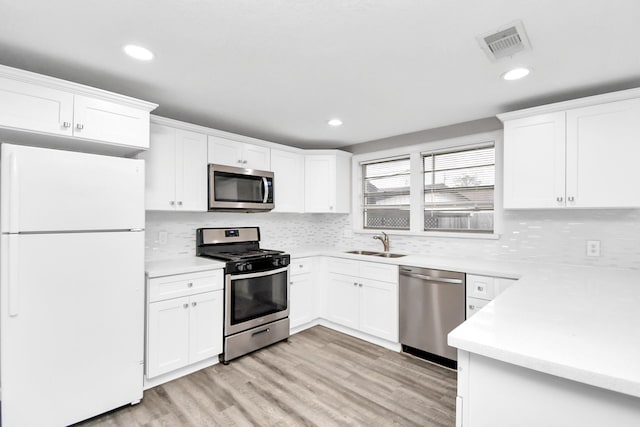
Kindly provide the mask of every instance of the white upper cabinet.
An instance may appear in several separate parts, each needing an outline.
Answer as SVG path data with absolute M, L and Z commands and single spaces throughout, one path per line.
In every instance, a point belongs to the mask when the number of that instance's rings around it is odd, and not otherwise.
M 264 170 L 266 171 L 270 170 L 270 149 L 266 147 L 256 145 L 232 140 L 216 136 L 208 135 L 208 161 L 209 163 L 240 167 L 250 169 Z
M 146 210 L 152 210 L 207 211 L 207 139 L 206 135 L 155 123 L 151 127 L 151 144 L 149 150 L 138 156 L 146 160 Z
M 640 182 L 640 170 L 637 166 L 637 159 L 640 154 L 640 98 L 600 103 L 594 102 L 604 99 L 610 100 L 616 93 L 605 97 L 601 96 L 557 104 L 564 109 L 541 114 L 527 115 L 528 110 L 500 115 L 500 119 L 504 121 L 504 207 L 508 209 L 547 208 L 625 208 L 640 207 L 640 193 L 635 189 L 636 183 Z M 549 106 L 547 110 L 559 109 L 559 106 Z M 634 90 L 621 92 L 627 96 Z M 541 106 L 532 111 L 541 112 Z
M 565 112 L 561 112 L 507 121 L 504 125 L 504 208 L 552 208 L 564 206 L 565 188 Z
M 637 188 L 640 181 L 640 168 L 637 163 L 640 156 L 640 98 L 571 110 L 567 111 L 567 168 L 566 181 L 567 205 L 578 207 L 640 207 L 640 193 Z
M 76 143 L 75 147 L 90 147 L 87 143 L 81 144 L 81 140 L 89 140 L 115 146 L 128 147 L 139 150 L 149 148 L 149 113 L 158 105 L 77 84 L 8 67 L 0 66 L 0 127 L 4 133 L 12 131 L 63 136 Z M 55 139 L 47 142 L 51 148 L 55 148 Z
M 305 200 L 304 196 L 305 188 L 305 177 L 304 173 L 305 161 L 304 155 L 288 151 L 284 151 L 275 149 L 271 149 L 271 169 L 274 173 L 274 186 L 275 190 L 274 195 L 275 205 L 274 212 L 304 212 L 305 206 Z
M 335 150 L 326 150 L 327 154 L 309 154 L 305 156 L 305 211 L 312 213 L 350 213 L 350 178 L 351 154 L 344 152 L 339 152 Z

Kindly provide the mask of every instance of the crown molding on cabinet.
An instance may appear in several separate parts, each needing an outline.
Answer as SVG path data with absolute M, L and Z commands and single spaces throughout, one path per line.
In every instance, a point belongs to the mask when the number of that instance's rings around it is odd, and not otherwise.
M 570 100 L 525 109 L 499 114 L 496 117 L 503 122 L 510 120 L 522 118 L 537 115 L 562 111 L 612 102 L 629 99 L 640 98 L 640 88 L 635 88 L 624 90 Z
M 159 105 L 154 103 L 92 87 L 28 71 L 11 67 L 0 65 L 0 77 L 5 77 L 14 80 L 69 92 L 74 94 L 83 95 L 125 105 L 145 111 L 149 112 L 154 110 Z

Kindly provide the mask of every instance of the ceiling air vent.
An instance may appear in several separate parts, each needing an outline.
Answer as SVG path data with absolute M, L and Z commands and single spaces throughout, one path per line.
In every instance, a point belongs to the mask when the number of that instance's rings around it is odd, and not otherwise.
M 530 45 L 521 21 L 517 21 L 501 28 L 496 32 L 487 33 L 482 35 L 477 38 L 482 48 L 492 61 L 506 57 L 510 57 L 519 52 L 530 50 Z

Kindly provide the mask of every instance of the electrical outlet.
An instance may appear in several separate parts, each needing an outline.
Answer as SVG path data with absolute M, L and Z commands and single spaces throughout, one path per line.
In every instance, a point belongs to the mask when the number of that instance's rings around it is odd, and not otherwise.
M 158 242 L 161 244 L 166 244 L 167 242 L 167 234 L 169 234 L 165 231 L 160 231 L 158 234 Z
M 586 242 L 586 252 L 587 256 L 592 257 L 599 257 L 601 253 L 600 248 L 600 243 L 602 243 L 598 240 L 590 240 Z

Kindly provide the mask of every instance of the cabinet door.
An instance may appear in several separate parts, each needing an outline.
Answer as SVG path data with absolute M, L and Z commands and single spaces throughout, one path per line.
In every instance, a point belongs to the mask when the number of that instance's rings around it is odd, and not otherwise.
M 176 129 L 176 209 L 188 211 L 207 211 L 207 135 Z
M 504 125 L 504 208 L 555 208 L 564 206 L 565 192 L 565 112 L 549 114 L 507 121 Z
M 194 363 L 201 360 L 215 356 L 222 353 L 223 339 L 223 291 L 216 291 L 195 295 L 190 297 L 189 318 L 189 363 Z
M 397 284 L 371 280 L 361 280 L 361 284 L 359 284 L 360 294 L 360 330 L 364 332 L 392 342 L 399 342 L 398 332 L 399 313 L 398 304 L 398 288 Z
M 73 95 L 69 93 L 14 80 L 4 78 L 0 78 L 0 126 L 63 135 L 72 135 L 73 109 Z
M 355 329 L 359 329 L 359 291 L 358 280 L 356 277 L 334 274 L 330 274 L 328 282 L 326 308 L 327 314 L 330 321 Z
M 491 301 L 477 298 L 466 298 L 466 319 L 468 319 L 478 312 L 482 308 Z
M 335 212 L 336 190 L 336 161 L 335 156 L 327 155 L 314 155 L 305 157 L 305 211 L 313 213 Z
M 271 149 L 271 169 L 274 173 L 275 199 L 275 205 L 274 212 L 304 212 L 304 155 L 290 152 Z
M 147 331 L 148 335 L 146 377 L 151 378 L 187 365 L 189 353 L 189 296 L 152 303 L 148 305 L 148 320 Z
M 493 277 L 481 276 L 466 274 L 466 296 L 471 297 L 489 300 L 493 299 L 496 294 L 495 289 L 495 280 Z
M 240 167 L 244 166 L 242 162 L 242 143 L 236 141 L 210 135 L 208 137 L 208 163 Z
M 640 100 L 634 99 L 571 110 L 567 111 L 567 206 L 598 208 L 633 207 L 640 207 L 640 193 L 637 189 L 637 184 L 640 180 L 640 169 L 637 162 L 640 157 Z
M 266 147 L 243 143 L 243 167 L 253 169 L 267 171 L 271 170 L 270 165 L 270 149 Z
M 290 290 L 290 327 L 293 328 L 302 325 L 311 321 L 316 317 L 314 312 L 315 294 L 311 274 L 302 274 L 291 277 Z
M 144 149 L 149 147 L 149 124 L 150 117 L 149 112 L 112 102 L 76 95 L 74 99 L 74 136 Z
M 175 129 L 167 126 L 152 124 L 151 126 L 150 149 L 140 154 L 139 158 L 145 159 L 146 165 L 145 200 L 145 206 L 146 210 L 174 210 L 176 198 L 176 164 L 175 159 L 176 155 L 175 136 Z

